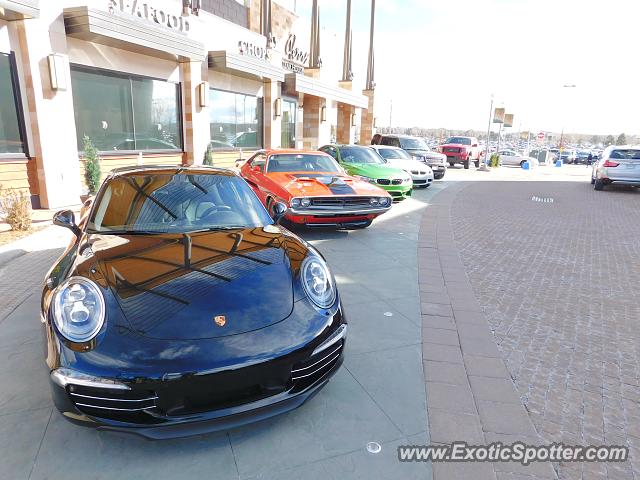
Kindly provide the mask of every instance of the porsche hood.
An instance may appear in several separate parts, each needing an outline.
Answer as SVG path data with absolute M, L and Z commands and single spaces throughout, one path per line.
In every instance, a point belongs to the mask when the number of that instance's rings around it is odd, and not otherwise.
M 105 283 L 113 294 L 132 330 L 141 335 L 165 340 L 214 338 L 244 333 L 272 325 L 287 318 L 292 312 L 294 299 L 292 273 L 283 234 L 277 227 L 269 227 L 185 234 L 131 235 L 93 235 L 90 240 Z

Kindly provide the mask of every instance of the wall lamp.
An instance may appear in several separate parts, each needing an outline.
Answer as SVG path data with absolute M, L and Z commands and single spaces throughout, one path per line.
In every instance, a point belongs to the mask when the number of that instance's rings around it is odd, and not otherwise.
M 352 113 L 351 116 L 351 126 L 354 127 L 356 126 L 356 120 L 357 118 L 356 113 Z
M 67 74 L 68 67 L 67 56 L 60 54 L 50 54 L 48 57 L 49 74 L 51 87 L 54 90 L 66 91 L 68 87 Z
M 281 98 L 277 98 L 274 103 L 274 113 L 275 117 L 280 117 L 282 114 L 282 100 Z
M 326 106 L 325 106 L 321 107 L 320 117 L 321 121 L 322 122 L 326 122 L 327 119 Z
M 209 107 L 209 82 L 204 81 L 198 85 L 198 91 L 199 107 Z

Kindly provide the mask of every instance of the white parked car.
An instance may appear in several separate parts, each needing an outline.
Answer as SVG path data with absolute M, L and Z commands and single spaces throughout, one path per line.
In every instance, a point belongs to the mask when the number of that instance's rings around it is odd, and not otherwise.
M 375 150 L 385 161 L 390 166 L 404 170 L 411 175 L 414 187 L 428 188 L 434 180 L 434 175 L 431 167 L 420 161 L 414 159 L 409 153 L 402 149 L 397 147 L 381 145 L 374 145 L 370 147 Z
M 520 155 L 516 151 L 507 149 L 503 149 L 498 152 L 500 157 L 500 164 L 504 166 L 522 166 L 525 162 L 529 162 L 530 166 L 534 167 L 539 166 L 539 162 L 536 158 Z

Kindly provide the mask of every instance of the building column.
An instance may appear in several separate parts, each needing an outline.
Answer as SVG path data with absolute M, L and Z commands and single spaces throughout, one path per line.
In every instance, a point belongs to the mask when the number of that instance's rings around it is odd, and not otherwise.
M 324 104 L 324 100 L 314 96 L 309 95 L 305 95 L 304 99 L 303 114 L 303 142 L 302 149 L 309 150 L 317 149 L 319 146 L 321 109 Z
M 374 124 L 375 120 L 374 116 L 375 90 L 364 90 L 363 93 L 368 99 L 368 108 L 362 110 L 362 114 L 360 136 L 360 145 L 369 145 L 374 134 L 376 134 Z
M 208 69 L 205 62 L 197 61 L 180 63 L 180 69 L 182 81 L 183 113 L 184 150 L 183 161 L 184 165 L 202 164 L 205 152 L 210 141 L 209 112 L 209 107 L 201 107 L 200 102 L 200 92 L 201 86 L 208 78 Z M 204 94 L 209 95 L 208 90 Z
M 263 89 L 264 93 L 264 110 L 263 114 L 264 122 L 264 148 L 281 148 L 282 120 L 282 114 L 280 109 L 280 114 L 276 117 L 276 100 L 280 98 L 280 81 L 265 80 Z
M 336 138 L 337 143 L 342 144 L 349 144 L 353 142 L 353 132 L 354 128 L 352 125 L 352 116 L 355 112 L 355 108 L 350 105 L 342 103 L 338 103 L 337 131 Z M 350 91 L 352 90 L 352 81 L 340 81 L 340 86 Z
M 47 56 L 53 53 L 67 55 L 66 35 L 63 18 L 59 16 L 51 25 L 44 25 L 44 19 L 15 21 L 20 47 L 18 62 L 22 64 L 27 101 L 32 142 L 31 156 L 35 157 L 38 187 L 41 208 L 53 209 L 80 204 L 81 191 L 79 156 L 78 152 L 70 74 L 70 69 L 67 61 L 64 71 L 56 73 L 66 76 L 67 90 L 52 90 L 50 80 Z

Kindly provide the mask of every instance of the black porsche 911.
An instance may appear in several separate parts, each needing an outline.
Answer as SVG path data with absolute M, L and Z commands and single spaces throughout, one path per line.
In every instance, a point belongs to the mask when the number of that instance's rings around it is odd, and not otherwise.
M 150 438 L 169 438 L 226 429 L 295 409 L 324 385 L 341 365 L 347 328 L 334 279 L 320 253 L 272 219 L 246 182 L 232 172 L 208 167 L 155 167 L 117 169 L 105 180 L 87 214 L 76 225 L 73 211 L 57 212 L 53 223 L 71 229 L 75 235 L 66 251 L 48 273 L 42 297 L 42 318 L 46 340 L 46 355 L 55 405 L 67 419 L 87 426 L 138 433 Z M 278 205 L 277 215 L 284 215 L 286 206 Z

